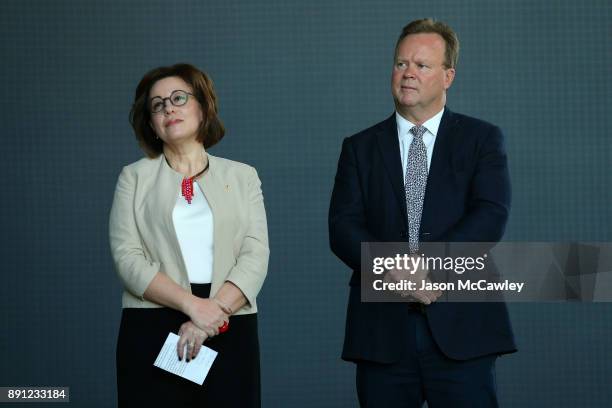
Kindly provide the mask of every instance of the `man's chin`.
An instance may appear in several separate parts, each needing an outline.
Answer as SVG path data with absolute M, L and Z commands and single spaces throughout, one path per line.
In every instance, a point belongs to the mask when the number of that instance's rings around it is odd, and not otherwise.
M 412 99 L 403 98 L 397 101 L 396 102 L 396 106 L 397 110 L 401 110 L 410 109 L 416 106 L 418 102 L 413 99 Z

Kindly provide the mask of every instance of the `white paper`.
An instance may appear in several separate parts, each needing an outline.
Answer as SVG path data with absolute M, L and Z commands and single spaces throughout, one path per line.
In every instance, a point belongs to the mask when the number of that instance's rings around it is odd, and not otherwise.
M 196 357 L 188 362 L 184 358 L 179 362 L 177 351 L 177 345 L 180 337 L 174 333 L 170 332 L 161 350 L 154 363 L 155 366 L 174 374 L 196 383 L 202 385 L 218 353 L 215 351 L 203 345 Z

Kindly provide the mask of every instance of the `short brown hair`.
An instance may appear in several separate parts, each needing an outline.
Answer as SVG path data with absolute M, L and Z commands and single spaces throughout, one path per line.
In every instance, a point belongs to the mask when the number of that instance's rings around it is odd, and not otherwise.
M 455 32 L 446 24 L 442 22 L 434 20 L 430 18 L 426 18 L 412 21 L 403 28 L 395 47 L 395 55 L 397 58 L 397 50 L 400 43 L 403 39 L 409 35 L 423 33 L 434 33 L 440 35 L 443 39 L 445 43 L 445 59 L 444 64 L 446 68 L 455 68 L 457 64 L 459 53 L 459 41 Z
M 163 141 L 157 137 L 150 125 L 151 116 L 148 104 L 150 90 L 157 81 L 169 77 L 179 77 L 192 87 L 193 94 L 202 107 L 204 119 L 199 129 L 197 139 L 206 148 L 213 146 L 223 138 L 225 131 L 224 127 L 218 116 L 217 100 L 211 79 L 203 72 L 192 65 L 184 63 L 180 63 L 170 66 L 155 68 L 145 74 L 137 86 L 134 101 L 130 113 L 130 122 L 134 130 L 137 139 L 141 147 L 150 158 L 158 157 L 163 151 Z

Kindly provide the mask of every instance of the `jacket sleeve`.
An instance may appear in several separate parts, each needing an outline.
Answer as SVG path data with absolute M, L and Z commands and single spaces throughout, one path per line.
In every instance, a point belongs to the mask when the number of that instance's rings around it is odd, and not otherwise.
M 134 215 L 134 198 L 136 187 L 136 177 L 128 167 L 124 167 L 117 181 L 109 222 L 109 229 L 110 247 L 116 270 L 122 283 L 127 290 L 142 299 L 146 289 L 160 269 L 160 263 L 152 261 L 146 257 L 136 223 Z
M 234 266 L 230 271 L 226 280 L 232 282 L 242 291 L 250 305 L 254 305 L 255 299 L 261 288 L 267 273 L 269 254 L 269 247 L 266 215 L 261 187 L 261 182 L 254 168 L 249 168 L 249 178 L 247 186 L 248 210 L 248 226 Z
M 378 241 L 367 228 L 364 200 L 357 167 L 357 159 L 348 137 L 343 143 L 334 184 L 330 205 L 328 220 L 330 247 L 335 255 L 353 270 L 360 270 L 361 260 L 361 243 Z

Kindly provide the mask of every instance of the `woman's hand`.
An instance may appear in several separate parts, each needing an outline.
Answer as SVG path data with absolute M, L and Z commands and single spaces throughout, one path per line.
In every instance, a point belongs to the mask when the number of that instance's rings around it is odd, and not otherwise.
M 190 301 L 185 311 L 187 315 L 191 318 L 191 322 L 206 333 L 207 337 L 213 337 L 219 333 L 219 327 L 221 327 L 225 321 L 229 321 L 229 317 L 216 302 L 210 299 L 200 298 L 194 296 Z
M 200 350 L 203 342 L 208 338 L 207 333 L 196 326 L 191 320 L 181 325 L 178 334 L 180 338 L 177 345 L 177 352 L 180 361 L 184 356 L 187 362 L 188 362 L 196 357 Z M 183 356 L 185 350 L 185 346 L 187 346 L 185 355 Z

